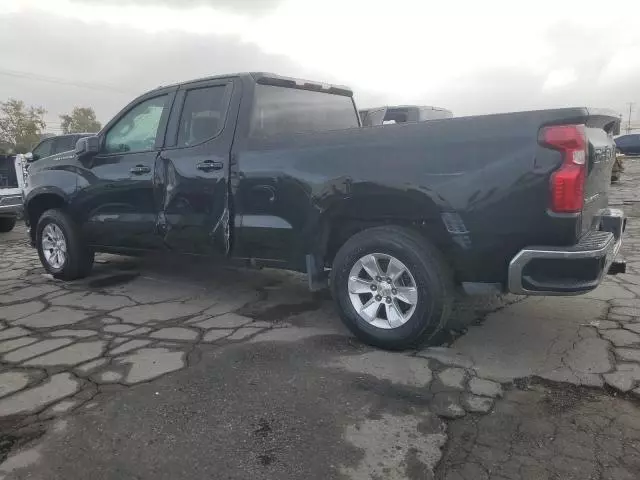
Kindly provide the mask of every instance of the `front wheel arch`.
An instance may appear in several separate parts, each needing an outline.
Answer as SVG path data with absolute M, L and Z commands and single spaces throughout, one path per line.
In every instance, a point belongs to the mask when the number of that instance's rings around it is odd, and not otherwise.
M 45 192 L 33 195 L 25 201 L 25 214 L 27 217 L 30 228 L 31 243 L 35 245 L 36 237 L 36 230 L 40 217 L 48 210 L 52 209 L 65 210 L 67 206 L 67 203 L 63 196 L 58 193 Z

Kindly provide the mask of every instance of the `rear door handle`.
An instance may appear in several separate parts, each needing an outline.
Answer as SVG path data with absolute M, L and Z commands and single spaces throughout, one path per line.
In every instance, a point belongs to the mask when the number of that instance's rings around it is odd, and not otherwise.
M 215 170 L 221 170 L 224 166 L 223 162 L 219 162 L 210 160 L 207 160 L 197 164 L 196 167 L 198 169 L 207 172 Z
M 136 165 L 130 169 L 130 172 L 135 175 L 140 175 L 144 174 L 149 173 L 151 172 L 151 168 L 147 166 L 143 165 Z

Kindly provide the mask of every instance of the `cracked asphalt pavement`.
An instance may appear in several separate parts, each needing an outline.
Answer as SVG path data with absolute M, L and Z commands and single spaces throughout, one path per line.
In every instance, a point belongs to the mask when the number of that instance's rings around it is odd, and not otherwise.
M 640 203 L 636 203 L 640 161 L 629 160 L 621 183 L 613 187 L 610 204 L 624 207 L 630 219 L 622 254 L 628 260 L 628 274 L 610 277 L 593 293 L 577 298 L 503 297 L 461 300 L 442 345 L 413 352 L 389 353 L 361 345 L 342 327 L 327 294 L 309 294 L 304 277 L 289 272 L 244 270 L 164 258 L 137 259 L 100 255 L 91 278 L 64 284 L 45 275 L 22 227 L 0 237 L 0 429 L 0 479 L 249 479 L 443 479 L 452 480 L 507 479 L 640 479 L 640 224 Z

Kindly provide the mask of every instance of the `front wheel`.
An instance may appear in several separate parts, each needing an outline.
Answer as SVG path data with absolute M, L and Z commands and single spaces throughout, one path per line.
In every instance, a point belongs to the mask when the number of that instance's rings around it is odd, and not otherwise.
M 367 343 L 385 349 L 400 350 L 426 343 L 434 337 L 446 324 L 454 297 L 454 288 L 451 270 L 438 250 L 419 234 L 401 227 L 386 226 L 367 229 L 355 235 L 344 244 L 335 257 L 331 274 L 332 292 L 338 304 L 343 323 L 358 337 Z
M 83 242 L 78 227 L 68 214 L 60 210 L 54 209 L 45 212 L 38 221 L 36 232 L 36 245 L 41 262 L 45 269 L 55 278 L 67 281 L 85 277 L 90 273 L 93 264 L 94 254 Z
M 16 224 L 16 218 L 14 217 L 0 217 L 0 233 L 6 233 L 12 231 Z

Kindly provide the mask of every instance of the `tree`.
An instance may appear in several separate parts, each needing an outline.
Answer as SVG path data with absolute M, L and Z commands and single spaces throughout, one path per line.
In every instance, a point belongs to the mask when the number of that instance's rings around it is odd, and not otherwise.
M 64 134 L 75 133 L 93 133 L 98 132 L 101 128 L 101 123 L 96 120 L 96 115 L 92 107 L 74 107 L 70 115 L 60 115 L 61 123 L 61 127 Z
M 27 153 L 39 140 L 42 132 L 46 126 L 44 119 L 44 115 L 46 112 L 42 107 L 26 106 L 24 102 L 16 99 L 10 99 L 5 102 L 0 102 L 0 152 L 5 154 L 16 153 Z

